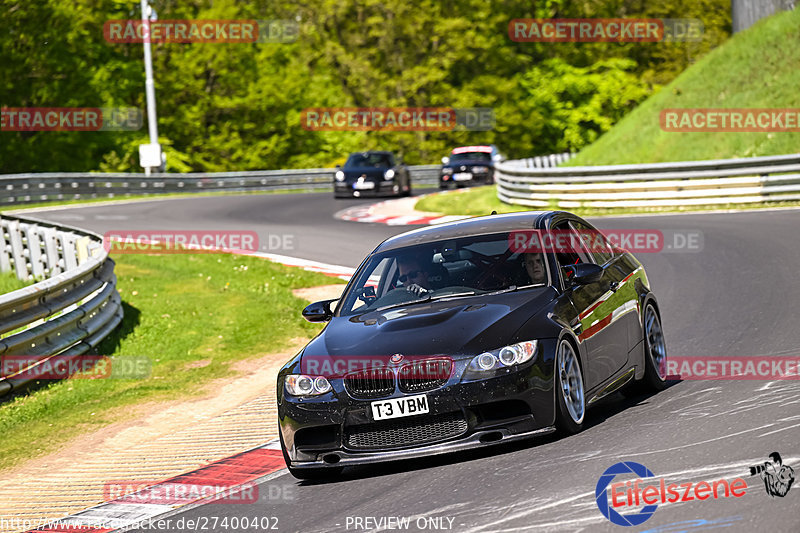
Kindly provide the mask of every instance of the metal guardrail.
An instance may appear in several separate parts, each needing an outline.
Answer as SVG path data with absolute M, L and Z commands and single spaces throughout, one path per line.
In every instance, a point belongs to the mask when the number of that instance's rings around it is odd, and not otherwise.
M 167 173 L 150 175 L 130 173 L 37 173 L 0 175 L 0 205 L 92 198 L 111 198 L 128 195 L 211 192 L 227 191 L 234 192 L 300 188 L 298 189 L 333 190 L 335 169 L 303 169 L 236 172 L 173 174 Z M 414 185 L 438 185 L 440 165 L 418 165 L 408 167 Z
M 571 159 L 577 154 L 574 153 L 566 152 L 564 153 L 552 154 L 516 160 L 510 160 L 505 163 L 512 166 L 516 166 L 538 168 L 546 168 L 555 167 Z
M 57 354 L 65 363 L 93 348 L 121 322 L 123 313 L 114 273 L 114 263 L 103 246 L 103 238 L 95 233 L 24 217 L 1 215 L 0 220 L 0 272 L 14 272 L 20 280 L 47 278 L 32 285 L 0 296 L 0 368 L 6 369 L 2 360 L 9 356 L 27 356 L 34 366 L 40 365 Z M 30 367 L 24 371 L 0 377 L 0 396 L 35 379 Z
M 568 167 L 540 169 L 523 167 L 517 162 L 509 161 L 496 166 L 497 197 L 503 202 L 533 207 L 573 208 L 578 207 L 605 208 L 690 206 L 759 203 L 800 200 L 800 154 L 736 159 L 632 165 Z

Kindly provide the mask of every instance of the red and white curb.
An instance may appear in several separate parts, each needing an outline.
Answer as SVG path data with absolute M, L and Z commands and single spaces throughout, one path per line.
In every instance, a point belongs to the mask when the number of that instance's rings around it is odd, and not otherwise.
M 275 262 L 288 266 L 298 267 L 308 271 L 317 272 L 326 275 L 349 281 L 355 272 L 354 268 L 335 265 L 287 256 L 258 252 L 243 252 L 242 255 L 251 255 L 268 259 Z
M 385 208 L 386 205 L 392 200 L 386 202 L 382 202 L 368 206 L 359 206 L 350 208 L 337 212 L 334 217 L 342 220 L 366 223 L 379 223 L 393 226 L 412 225 L 432 225 L 470 218 L 469 216 L 453 215 L 419 215 L 415 214 L 405 215 L 398 215 L 376 214 Z
M 250 487 L 285 473 L 285 464 L 279 441 L 276 439 L 266 444 L 209 464 L 193 471 L 176 476 L 113 500 L 102 503 L 28 531 L 28 533 L 102 533 L 135 528 L 143 522 L 166 517 L 202 505 L 220 500 L 217 496 L 243 486 Z M 356 269 L 286 256 L 256 252 L 238 252 L 244 255 L 252 255 L 265 258 L 275 262 L 347 280 L 354 274 Z M 202 494 L 197 487 L 203 487 Z
M 267 253 L 250 250 L 233 249 L 227 250 L 218 250 L 221 252 L 253 256 L 264 258 L 287 266 L 298 267 L 308 271 L 316 272 L 348 281 L 355 272 L 354 268 L 335 265 L 304 259 L 288 256 Z M 117 239 L 113 242 L 130 243 L 140 245 L 158 245 L 159 241 L 143 238 L 123 238 Z M 158 250 L 152 253 L 159 254 Z M 186 252 L 191 254 L 191 249 Z
M 266 444 L 209 464 L 193 471 L 176 476 L 113 500 L 105 502 L 69 516 L 52 521 L 44 526 L 29 531 L 29 533 L 74 533 L 78 531 L 96 533 L 108 532 L 135 527 L 144 521 L 163 518 L 209 502 L 219 501 L 218 495 L 222 493 L 229 494 L 239 486 L 252 486 L 283 474 L 285 469 L 285 464 L 278 439 Z M 203 487 L 201 496 L 198 487 Z

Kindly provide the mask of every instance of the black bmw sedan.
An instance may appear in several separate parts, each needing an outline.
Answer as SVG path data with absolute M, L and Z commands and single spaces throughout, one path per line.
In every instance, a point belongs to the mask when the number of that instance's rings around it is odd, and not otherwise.
M 397 163 L 393 153 L 386 151 L 368 151 L 350 154 L 344 166 L 336 170 L 334 177 L 334 197 L 338 198 L 385 195 L 407 196 L 411 194 L 411 183 L 409 171 L 405 165 Z
M 456 451 L 561 431 L 569 434 L 582 430 L 588 406 L 622 387 L 661 389 L 666 385 L 666 350 L 657 302 L 640 261 L 611 243 L 587 222 L 567 212 L 525 212 L 481 217 L 414 230 L 385 240 L 361 264 L 332 311 L 333 299 L 310 304 L 302 313 L 308 320 L 329 322 L 321 333 L 279 371 L 277 393 L 280 440 L 290 473 L 300 478 L 334 474 L 346 466 Z

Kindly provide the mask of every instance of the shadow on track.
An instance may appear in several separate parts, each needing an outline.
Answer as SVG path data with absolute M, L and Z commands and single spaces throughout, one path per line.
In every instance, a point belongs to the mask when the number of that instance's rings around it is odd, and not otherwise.
M 558 432 L 547 435 L 514 442 L 492 444 L 481 448 L 420 458 L 408 459 L 370 465 L 346 467 L 340 475 L 334 477 L 311 480 L 296 480 L 299 486 L 323 485 L 385 476 L 428 469 L 443 466 L 466 463 L 525 450 L 532 450 L 541 446 L 557 442 L 571 437 Z M 632 392 L 627 397 L 617 391 L 588 409 L 583 432 L 601 424 L 610 418 L 631 408 L 648 405 L 659 392 L 652 392 L 637 394 Z M 666 390 L 680 382 L 668 382 Z

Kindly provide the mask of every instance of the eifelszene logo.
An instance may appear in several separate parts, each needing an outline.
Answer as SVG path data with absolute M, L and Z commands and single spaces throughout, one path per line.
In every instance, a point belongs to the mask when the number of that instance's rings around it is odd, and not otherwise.
M 748 487 L 746 481 L 739 476 L 730 482 L 725 479 L 707 481 L 667 484 L 665 479 L 654 480 L 646 487 L 643 479 L 656 477 L 654 473 L 642 464 L 627 461 L 617 463 L 608 468 L 599 478 L 595 492 L 596 502 L 602 514 L 612 523 L 622 526 L 634 526 L 642 524 L 654 514 L 659 504 L 734 497 L 739 498 L 745 495 Z M 636 476 L 634 480 L 612 483 L 615 477 L 628 474 Z M 621 513 L 626 507 L 634 511 L 625 515 Z

